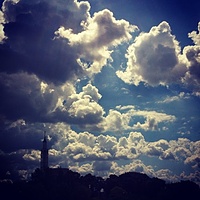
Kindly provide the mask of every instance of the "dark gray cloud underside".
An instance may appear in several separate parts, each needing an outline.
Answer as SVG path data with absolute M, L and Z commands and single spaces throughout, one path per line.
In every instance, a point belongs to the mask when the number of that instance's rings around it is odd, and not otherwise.
M 44 1 L 37 3 L 29 3 L 21 1 L 14 5 L 9 2 L 4 4 L 5 10 L 4 14 L 5 18 L 8 22 L 4 25 L 4 31 L 7 38 L 4 44 L 0 45 L 0 49 L 1 71 L 11 73 L 19 71 L 25 71 L 30 73 L 34 73 L 46 81 L 51 81 L 59 84 L 64 82 L 69 79 L 75 74 L 79 73 L 80 67 L 76 62 L 76 55 L 67 43 L 67 40 L 55 39 L 54 32 L 61 26 L 72 27 L 68 19 L 74 16 L 72 14 L 69 10 L 62 11 Z

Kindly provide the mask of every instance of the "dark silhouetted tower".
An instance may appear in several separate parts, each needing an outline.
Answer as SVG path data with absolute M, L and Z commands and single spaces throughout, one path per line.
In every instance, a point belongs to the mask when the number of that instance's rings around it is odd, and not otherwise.
M 47 141 L 46 132 L 44 132 L 43 147 L 42 145 L 41 154 L 41 163 L 39 164 L 41 164 L 40 168 L 42 169 L 40 170 L 44 170 L 48 168 L 48 154 Z

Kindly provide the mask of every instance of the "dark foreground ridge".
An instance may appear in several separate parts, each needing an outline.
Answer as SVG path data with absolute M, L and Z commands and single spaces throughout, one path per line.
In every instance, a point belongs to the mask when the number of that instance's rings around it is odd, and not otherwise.
M 191 199 L 198 199 L 200 195 L 200 189 L 198 185 L 190 181 L 183 181 L 176 183 L 172 183 L 168 184 L 164 181 L 157 178 L 151 178 L 144 174 L 133 172 L 126 173 L 119 176 L 113 175 L 106 179 L 94 176 L 90 174 L 83 176 L 76 172 L 74 172 L 68 169 L 60 168 L 53 169 L 49 168 L 43 171 L 39 169 L 35 170 L 30 181 L 22 181 L 12 182 L 7 180 L 0 182 L 0 189 L 1 199 L 38 200 L 156 200 Z

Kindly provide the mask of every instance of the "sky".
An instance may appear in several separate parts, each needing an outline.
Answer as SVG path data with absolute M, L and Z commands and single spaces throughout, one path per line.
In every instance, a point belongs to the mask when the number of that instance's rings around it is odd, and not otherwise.
M 190 180 L 200 184 L 200 133 L 199 129 L 200 111 L 200 2 L 192 0 L 188 1 L 132 0 L 90 0 L 86 1 L 68 0 L 5 0 L 1 2 L 0 20 L 0 91 L 1 95 L 0 114 L 0 180 L 7 179 L 27 179 L 33 171 L 40 166 L 40 154 L 44 130 L 48 137 L 49 159 L 49 166 L 68 168 L 83 175 L 90 173 L 96 176 L 107 177 L 111 174 L 119 175 L 126 172 L 132 171 L 144 173 L 151 177 L 157 177 L 167 181 L 174 182 L 182 180 Z

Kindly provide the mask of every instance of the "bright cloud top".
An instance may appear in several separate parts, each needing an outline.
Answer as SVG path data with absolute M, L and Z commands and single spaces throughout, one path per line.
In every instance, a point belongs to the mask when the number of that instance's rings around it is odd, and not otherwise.
M 107 9 L 94 14 L 93 18 L 89 18 L 83 25 L 84 29 L 82 32 L 75 34 L 72 29 L 66 29 L 63 27 L 59 28 L 55 35 L 65 38 L 69 40 L 69 45 L 77 49 L 79 56 L 78 60 L 79 64 L 81 64 L 84 69 L 85 67 L 88 74 L 95 74 L 100 72 L 103 66 L 107 64 L 108 59 L 112 60 L 110 56 L 112 52 L 109 49 L 129 40 L 132 38 L 131 33 L 137 29 L 137 27 L 129 24 L 129 22 L 122 20 L 116 20 L 114 17 L 112 12 Z
M 116 73 L 118 77 L 122 79 L 125 83 L 137 85 L 141 82 L 143 82 L 148 85 L 154 86 L 161 85 L 169 85 L 175 83 L 184 84 L 188 85 L 193 88 L 194 92 L 197 96 L 199 92 L 199 77 L 198 73 L 200 60 L 199 59 L 199 34 L 195 30 L 187 35 L 193 40 L 194 44 L 193 46 L 188 46 L 184 47 L 182 52 L 178 41 L 176 40 L 175 36 L 171 34 L 171 29 L 168 23 L 164 21 L 157 26 L 152 27 L 149 33 L 142 33 L 137 37 L 132 45 L 130 45 L 127 51 L 126 58 L 128 59 L 127 64 L 127 68 L 123 71 L 117 71 Z
M 180 48 L 179 44 L 175 38 L 171 33 L 171 28 L 167 22 L 162 22 L 157 26 L 153 27 L 148 33 L 142 33 L 137 37 L 132 45 L 128 49 L 126 56 L 128 60 L 126 69 L 124 72 L 120 71 L 117 72 L 118 77 L 125 81 L 126 83 L 138 85 L 140 82 L 144 82 L 149 85 L 155 86 L 160 84 L 163 85 L 167 85 L 173 82 L 180 80 L 184 75 L 186 71 L 186 66 L 180 53 Z

